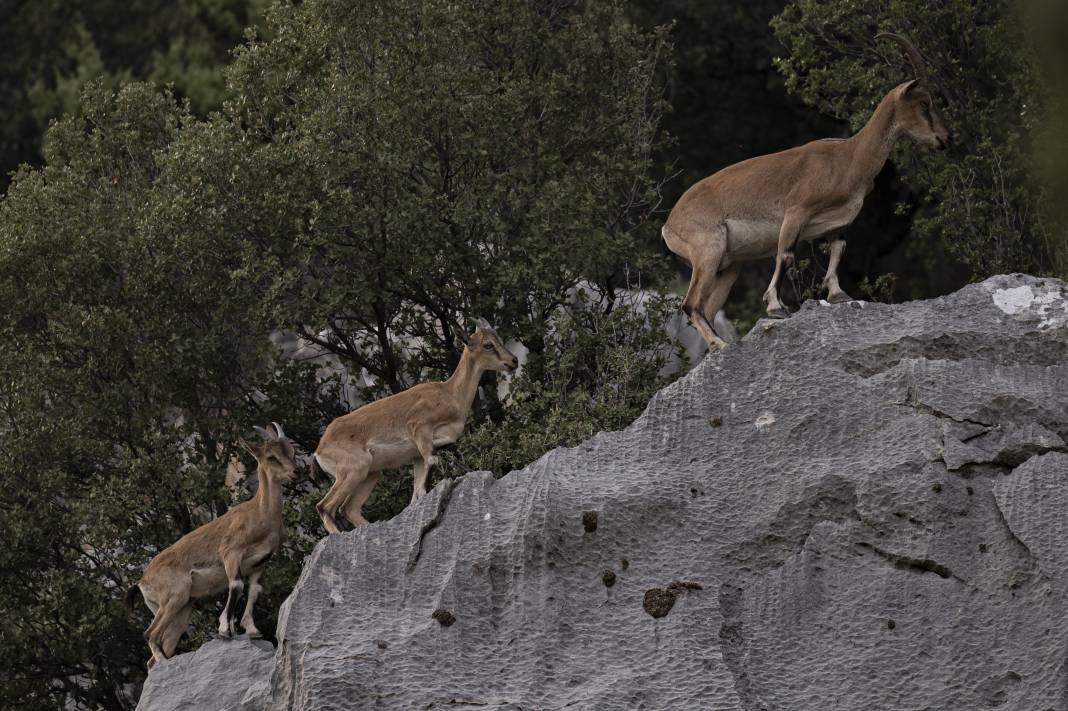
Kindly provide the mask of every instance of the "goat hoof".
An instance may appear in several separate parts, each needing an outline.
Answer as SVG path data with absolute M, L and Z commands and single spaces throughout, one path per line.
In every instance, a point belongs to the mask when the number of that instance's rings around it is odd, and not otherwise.
M 784 319 L 789 318 L 790 314 L 784 307 L 777 307 L 779 308 L 769 309 L 767 312 L 768 317 L 775 319 Z
M 263 634 L 257 630 L 252 631 L 247 633 L 247 637 L 250 639 L 263 639 Z
M 844 292 L 841 291 L 834 294 L 829 295 L 827 299 L 829 303 L 836 304 L 849 302 L 855 300 Z

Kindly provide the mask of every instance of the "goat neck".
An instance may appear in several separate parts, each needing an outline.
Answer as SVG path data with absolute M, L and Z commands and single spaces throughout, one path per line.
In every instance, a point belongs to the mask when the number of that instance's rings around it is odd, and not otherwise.
M 275 516 L 280 516 L 283 505 L 283 486 L 281 482 L 272 479 L 263 465 L 258 465 L 257 470 L 258 487 L 254 499 L 257 509 L 268 519 Z
M 484 369 L 477 364 L 477 356 L 468 348 L 464 348 L 459 363 L 450 378 L 446 381 L 446 385 L 450 388 L 459 404 L 463 407 L 465 413 L 470 411 L 478 389 L 480 379 Z
M 900 132 L 896 116 L 897 95 L 895 90 L 886 95 L 867 122 L 850 140 L 854 149 L 852 169 L 855 173 L 854 177 L 861 181 L 872 182 L 882 169 Z

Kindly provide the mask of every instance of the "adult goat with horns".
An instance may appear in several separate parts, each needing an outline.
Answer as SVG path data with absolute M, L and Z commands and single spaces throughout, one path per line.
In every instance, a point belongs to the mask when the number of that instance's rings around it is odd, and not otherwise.
M 756 157 L 730 166 L 695 184 L 678 200 L 661 232 L 669 249 L 690 264 L 692 273 L 683 308 L 695 328 L 702 334 L 710 349 L 726 347 L 711 325 L 737 276 L 739 263 L 776 255 L 775 270 L 764 296 L 769 317 L 784 318 L 789 314 L 778 298 L 778 284 L 784 268 L 792 263 L 796 242 L 824 237 L 831 238 L 830 259 L 824 283 L 831 303 L 851 300 L 838 284 L 837 269 L 846 244 L 840 233 L 854 221 L 897 139 L 904 133 L 934 149 L 946 149 L 952 138 L 935 109 L 923 58 L 909 40 L 899 34 L 881 33 L 875 39 L 891 39 L 901 47 L 915 71 L 915 78 L 892 89 L 882 100 L 864 127 L 849 139 L 823 139 L 777 153 Z

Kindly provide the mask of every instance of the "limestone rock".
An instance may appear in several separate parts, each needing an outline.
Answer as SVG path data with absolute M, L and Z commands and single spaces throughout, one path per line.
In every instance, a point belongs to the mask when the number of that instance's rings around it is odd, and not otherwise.
M 274 647 L 268 642 L 241 636 L 231 640 L 213 640 L 203 645 L 195 652 L 179 655 L 159 663 L 151 671 L 144 685 L 138 707 L 138 711 L 258 711 L 264 707 L 269 689 Z
M 641 417 L 623 432 L 601 434 L 576 448 L 558 450 L 499 480 L 481 471 L 444 483 L 392 520 L 327 538 L 316 547 L 280 616 L 274 665 L 246 683 L 271 683 L 271 711 L 366 709 L 680 709 L 794 711 L 837 709 L 1006 709 L 1038 711 L 1068 709 L 1068 454 L 1068 286 L 1055 280 L 1013 275 L 993 278 L 940 299 L 896 305 L 808 303 L 789 321 L 763 323 L 726 351 L 706 357 L 689 375 L 657 394 Z M 674 598 L 648 613 L 647 591 Z M 185 683 L 177 674 L 154 685 Z

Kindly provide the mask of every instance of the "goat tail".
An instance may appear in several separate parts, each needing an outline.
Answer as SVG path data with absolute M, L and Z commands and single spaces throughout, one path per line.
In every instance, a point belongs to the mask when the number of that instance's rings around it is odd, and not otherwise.
M 333 474 L 324 468 L 318 460 L 317 454 L 313 454 L 311 458 L 310 469 L 311 479 L 320 485 L 332 483 Z
M 134 611 L 134 605 L 136 597 L 140 591 L 139 582 L 130 587 L 125 593 L 124 602 L 127 611 L 131 613 Z

